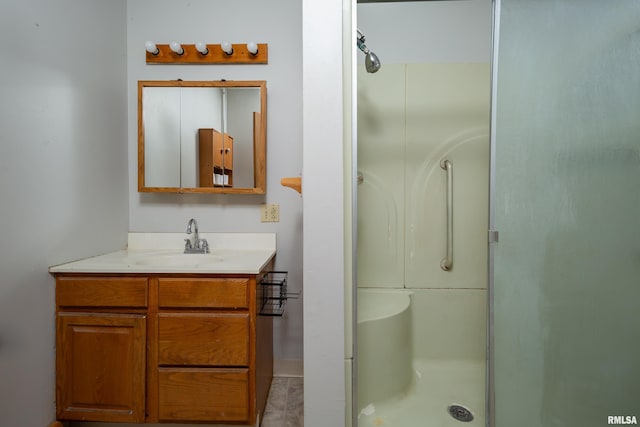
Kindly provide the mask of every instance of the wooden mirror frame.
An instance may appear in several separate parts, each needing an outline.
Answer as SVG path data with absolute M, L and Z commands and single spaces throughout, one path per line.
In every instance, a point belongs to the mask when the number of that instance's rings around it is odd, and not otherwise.
M 267 106 L 266 81 L 187 81 L 177 80 L 175 81 L 138 81 L 138 192 L 189 193 L 238 194 L 266 194 L 266 138 Z M 260 88 L 260 112 L 254 120 L 253 129 L 254 135 L 253 168 L 254 187 L 181 187 L 148 187 L 145 183 L 145 137 L 143 117 L 143 91 L 144 87 L 188 87 L 225 88 Z

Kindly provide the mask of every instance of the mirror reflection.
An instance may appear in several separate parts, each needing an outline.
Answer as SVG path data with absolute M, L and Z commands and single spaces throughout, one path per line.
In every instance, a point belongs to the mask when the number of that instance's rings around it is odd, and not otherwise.
M 262 81 L 250 82 L 195 82 L 171 81 L 167 82 L 139 82 L 139 191 L 264 194 L 265 188 L 266 83 Z

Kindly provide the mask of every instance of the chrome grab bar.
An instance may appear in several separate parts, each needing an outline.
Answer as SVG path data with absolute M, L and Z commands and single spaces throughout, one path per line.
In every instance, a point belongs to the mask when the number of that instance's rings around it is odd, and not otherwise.
M 447 225 L 447 246 L 446 257 L 441 260 L 440 265 L 444 271 L 451 271 L 453 266 L 453 169 L 452 162 L 448 160 L 442 160 L 440 163 L 441 168 L 445 170 L 447 175 L 446 203 L 447 207 L 447 217 L 446 221 Z

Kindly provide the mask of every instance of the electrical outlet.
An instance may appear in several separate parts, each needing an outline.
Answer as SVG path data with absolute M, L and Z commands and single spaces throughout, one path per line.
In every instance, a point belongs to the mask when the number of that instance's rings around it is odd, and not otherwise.
M 279 222 L 279 204 L 262 204 L 261 207 L 261 222 Z

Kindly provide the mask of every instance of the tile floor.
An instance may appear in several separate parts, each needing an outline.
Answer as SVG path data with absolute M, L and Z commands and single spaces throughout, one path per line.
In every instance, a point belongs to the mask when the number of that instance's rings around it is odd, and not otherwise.
M 270 390 L 267 404 L 262 422 L 261 427 L 303 427 L 303 378 L 297 377 L 274 377 L 272 381 L 272 385 Z

